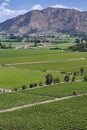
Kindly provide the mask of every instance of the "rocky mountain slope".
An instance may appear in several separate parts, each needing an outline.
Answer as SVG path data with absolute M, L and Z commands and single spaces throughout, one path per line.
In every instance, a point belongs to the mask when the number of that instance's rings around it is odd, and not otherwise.
M 0 33 L 13 33 L 22 34 L 39 33 L 57 33 L 61 32 L 64 33 L 87 32 L 87 12 L 82 12 L 72 9 L 53 8 L 45 8 L 47 9 L 40 10 L 36 10 L 30 11 L 23 15 L 21 15 L 12 19 L 10 19 L 2 23 L 0 23 Z

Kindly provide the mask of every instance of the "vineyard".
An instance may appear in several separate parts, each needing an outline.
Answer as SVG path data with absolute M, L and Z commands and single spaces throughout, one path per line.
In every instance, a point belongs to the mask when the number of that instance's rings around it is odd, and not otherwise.
M 81 97 L 77 97 L 75 98 L 62 101 L 51 103 L 46 104 L 23 109 L 11 112 L 3 113 L 0 114 L 0 129 L 5 130 L 17 129 L 18 130 L 27 130 L 25 129 L 36 130 L 40 129 L 47 130 L 54 130 L 52 129 L 59 130 L 64 130 L 64 129 L 68 130 L 72 130 L 76 129 L 81 130 L 86 130 L 87 128 L 87 109 L 87 96 L 83 96 Z
M 87 54 L 85 51 L 84 53 L 80 52 L 73 52 L 57 50 L 53 50 L 46 48 L 41 49 L 37 48 L 38 49 L 29 49 L 23 50 L 25 49 L 15 50 L 0 50 L 0 111 L 3 110 L 34 103 L 37 103 L 50 100 L 54 100 L 57 98 L 61 99 L 60 98 L 74 95 L 85 94 L 87 93 L 87 83 L 84 79 L 84 77 L 87 73 Z M 41 105 L 34 106 L 17 110 L 10 112 L 0 113 L 0 129 L 3 130 L 13 130 L 15 129 L 20 130 L 24 130 L 28 129 L 33 130 L 37 130 L 41 129 L 46 130 L 72 130 L 76 129 L 80 130 L 84 130 L 87 128 L 87 124 L 86 111 L 87 107 L 86 102 L 87 96 L 80 96 L 82 97 L 77 97 L 70 99 L 48 103 Z M 46 82 L 46 77 L 47 75 L 51 75 L 53 80 L 51 84 L 47 85 Z M 67 74 L 69 77 L 69 81 L 64 81 L 64 78 Z M 54 82 L 56 78 L 57 80 L 58 78 L 58 82 Z M 74 77 L 74 80 L 71 79 Z M 6 90 L 10 90 L 9 92 Z M 82 68 L 82 73 L 81 71 Z

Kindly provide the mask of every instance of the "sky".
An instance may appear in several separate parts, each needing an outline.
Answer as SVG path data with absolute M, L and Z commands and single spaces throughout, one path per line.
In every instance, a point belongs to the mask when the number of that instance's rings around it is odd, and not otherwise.
M 71 8 L 81 11 L 87 11 L 87 0 L 0 0 L 0 23 L 6 20 L 17 16 L 25 13 L 32 10 L 41 10 L 48 7 L 61 8 L 68 8 L 73 9 Z

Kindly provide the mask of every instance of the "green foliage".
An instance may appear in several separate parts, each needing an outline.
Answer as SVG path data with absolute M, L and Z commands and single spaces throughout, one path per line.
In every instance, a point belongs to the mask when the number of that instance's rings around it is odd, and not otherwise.
M 76 76 L 78 75 L 78 72 L 73 72 L 73 75 Z
M 71 80 L 73 82 L 75 82 L 75 76 L 73 76 Z
M 80 69 L 80 74 L 83 75 L 84 73 L 84 68 L 82 66 Z
M 80 44 L 80 39 L 75 39 L 75 43 Z
M 81 43 L 77 43 L 77 44 L 68 48 L 69 50 L 76 51 L 87 52 L 87 44 L 85 43 L 86 44 Z
M 70 78 L 69 75 L 65 75 L 64 78 L 64 82 L 69 82 Z
M 37 83 L 33 83 L 35 84 L 32 86 L 37 87 Z
M 73 90 L 72 95 L 77 95 L 77 93 L 78 92 L 74 91 Z
M 22 87 L 22 90 L 24 90 L 28 87 L 26 85 L 22 85 L 21 89 Z
M 53 78 L 52 74 L 48 74 L 44 77 L 46 77 L 46 83 L 47 85 L 52 84 L 53 80 Z
M 32 84 L 31 83 L 29 87 L 32 88 L 33 88 L 34 85 Z
M 87 75 L 85 75 L 84 78 L 85 81 L 87 81 Z
M 54 78 L 53 81 L 55 83 L 60 83 L 60 79 L 58 78 Z
M 43 84 L 41 80 L 39 83 L 39 86 L 43 86 Z

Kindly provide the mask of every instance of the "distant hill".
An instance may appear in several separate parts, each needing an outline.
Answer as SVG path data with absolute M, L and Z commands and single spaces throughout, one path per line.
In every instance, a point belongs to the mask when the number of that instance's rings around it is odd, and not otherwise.
M 40 10 L 36 10 L 30 11 L 23 15 L 21 15 L 17 17 L 10 19 L 2 23 L 0 23 L 0 33 L 12 33 L 23 34 L 40 33 L 61 33 L 74 33 L 78 32 L 83 33 L 83 32 L 87 33 L 87 12 L 82 12 L 72 9 L 53 8 L 45 8 L 47 9 Z

